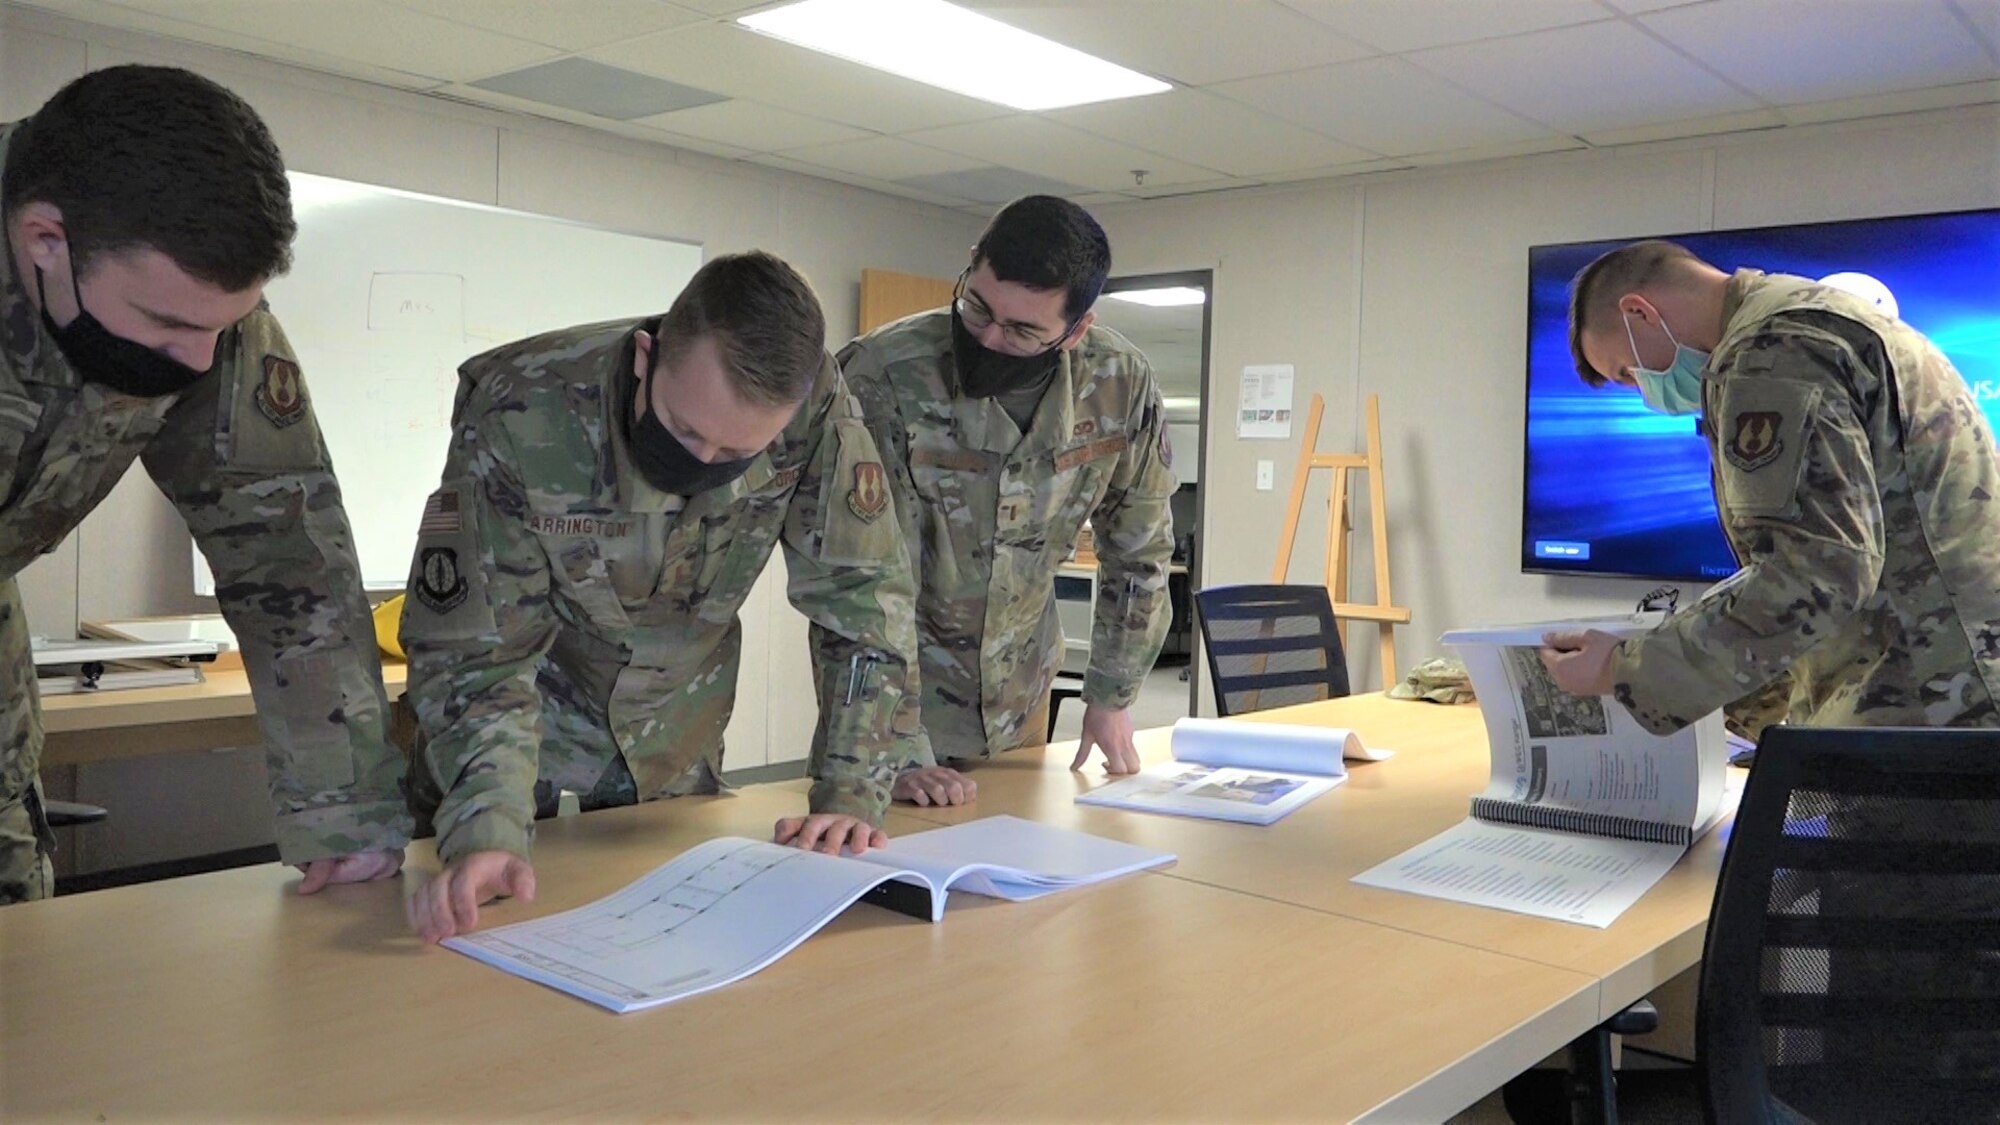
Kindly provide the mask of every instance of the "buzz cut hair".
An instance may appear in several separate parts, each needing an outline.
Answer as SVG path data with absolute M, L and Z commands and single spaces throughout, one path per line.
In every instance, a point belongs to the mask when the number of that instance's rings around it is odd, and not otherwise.
M 1700 264 L 1702 260 L 1682 245 L 1664 240 L 1644 240 L 1627 245 L 1600 255 L 1576 275 L 1570 286 L 1569 317 L 1569 345 L 1577 373 L 1585 384 L 1598 388 L 1611 382 L 1610 376 L 1594 369 L 1585 357 L 1582 340 L 1586 331 L 1611 319 L 1620 297 L 1679 273 L 1687 263 Z
M 744 401 L 763 406 L 795 405 L 807 396 L 824 361 L 826 326 L 823 310 L 809 282 L 787 262 L 763 250 L 717 256 L 700 268 L 663 318 L 655 367 L 673 363 L 698 341 L 707 338 L 717 346 L 734 389 Z

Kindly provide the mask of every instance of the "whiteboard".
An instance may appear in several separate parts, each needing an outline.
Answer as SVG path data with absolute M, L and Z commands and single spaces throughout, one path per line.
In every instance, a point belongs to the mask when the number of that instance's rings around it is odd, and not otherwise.
M 298 355 L 343 493 L 367 587 L 399 590 L 405 584 L 423 503 L 443 472 L 459 363 L 482 350 L 538 333 L 595 321 L 662 314 L 702 263 L 699 245 L 615 232 L 541 216 L 295 172 L 290 174 L 298 230 L 292 271 L 268 285 L 265 296 Z M 193 559 L 196 593 L 213 594 L 213 578 L 197 550 Z

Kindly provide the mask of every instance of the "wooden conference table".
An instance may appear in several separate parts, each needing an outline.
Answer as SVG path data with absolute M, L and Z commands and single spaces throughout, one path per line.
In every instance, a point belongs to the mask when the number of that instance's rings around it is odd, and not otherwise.
M 1464 820 L 1470 797 L 1485 786 L 1490 764 L 1484 724 L 1477 707 L 1446 707 L 1393 700 L 1378 694 L 1241 716 L 1245 720 L 1348 727 L 1359 732 L 1365 745 L 1397 751 L 1386 763 L 1350 763 L 1347 783 L 1269 828 L 1251 831 L 1220 822 L 1133 814 L 1074 803 L 1074 796 L 1103 782 L 1102 768 L 1072 774 L 1067 768 L 1074 749 L 1005 756 L 972 774 L 979 786 L 976 804 L 954 809 L 905 807 L 909 815 L 943 825 L 1003 812 L 1171 851 L 1179 855 L 1175 876 L 1575 971 L 1602 981 L 1601 1015 L 1608 1018 L 1698 962 L 1730 823 L 1704 836 L 1670 873 L 1612 926 L 1602 930 L 1355 885 L 1350 878 Z M 1169 761 L 1167 728 L 1139 733 L 1138 742 L 1146 762 Z
M 1012 756 L 979 771 L 980 801 L 969 810 L 897 809 L 890 832 L 1011 811 L 1177 852 L 1177 867 L 1021 904 L 960 895 L 937 926 L 859 905 L 775 965 L 737 985 L 650 1011 L 620 1017 L 413 940 L 402 923 L 399 880 L 294 896 L 295 873 L 272 865 L 0 908 L 0 1120 L 659 1117 L 1066 1120 L 1441 1120 L 1595 1025 L 1603 1014 L 1692 964 L 1717 865 L 1712 841 L 1608 931 L 1593 930 L 1348 885 L 1348 876 L 1459 820 L 1487 760 L 1477 712 L 1362 697 L 1272 716 L 1352 726 L 1399 757 L 1353 768 L 1350 782 L 1266 830 L 1074 806 L 1069 799 L 1103 775 L 1068 773 L 1066 747 Z M 610 892 L 696 842 L 724 834 L 759 836 L 803 802 L 794 782 L 544 822 L 535 850 L 541 897 L 482 911 L 487 926 L 576 906 Z M 409 867 L 434 871 L 434 858 L 418 844 Z M 1148 759 L 1164 757 L 1164 739 L 1147 735 Z

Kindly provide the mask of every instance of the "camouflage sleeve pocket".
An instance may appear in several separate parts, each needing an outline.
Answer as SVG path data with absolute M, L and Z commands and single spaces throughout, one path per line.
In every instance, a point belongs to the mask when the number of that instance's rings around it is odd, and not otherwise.
M 867 432 L 857 420 L 836 419 L 830 437 L 838 444 L 836 471 L 824 482 L 823 511 L 820 562 L 836 566 L 878 567 L 898 551 L 899 527 L 893 514 L 889 483 L 884 464 Z
M 267 765 L 278 779 L 277 788 L 305 795 L 350 787 L 355 779 L 354 751 L 346 723 L 343 689 L 338 662 L 332 653 L 321 651 L 284 657 L 275 663 L 276 713 L 270 725 L 278 728 L 267 752 Z
M 418 540 L 407 587 L 407 600 L 401 630 L 406 652 L 413 642 L 462 640 L 494 633 L 495 621 L 482 565 L 473 486 L 465 482 L 447 483 L 428 497 L 420 523 Z
M 1745 379 L 1727 383 L 1720 396 L 1716 436 L 1721 455 L 1718 473 L 1720 489 L 1727 508 L 1725 518 L 1794 518 L 1801 510 L 1799 492 L 1807 462 L 1807 447 L 1817 415 L 1822 389 L 1808 384 L 1776 379 Z

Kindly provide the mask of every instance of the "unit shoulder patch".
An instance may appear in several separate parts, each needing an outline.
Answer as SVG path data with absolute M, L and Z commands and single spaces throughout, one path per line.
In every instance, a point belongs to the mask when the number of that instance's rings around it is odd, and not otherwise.
M 888 487 L 882 464 L 878 461 L 860 461 L 853 466 L 854 482 L 847 495 L 847 503 L 851 511 L 865 523 L 871 523 L 882 515 L 888 505 Z
M 260 413 L 277 428 L 285 429 L 299 421 L 305 415 L 306 399 L 299 367 L 296 362 L 278 355 L 266 355 L 262 363 L 262 377 L 253 396 Z

